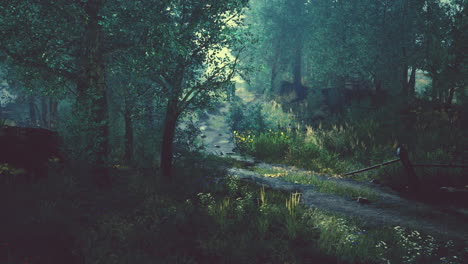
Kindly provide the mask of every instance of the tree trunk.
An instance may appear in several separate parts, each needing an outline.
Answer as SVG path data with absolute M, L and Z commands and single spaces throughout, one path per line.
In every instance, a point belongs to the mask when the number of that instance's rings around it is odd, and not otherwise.
M 269 94 L 274 93 L 275 93 L 275 83 L 277 75 L 277 71 L 278 65 L 277 67 L 276 59 L 275 61 L 272 65 L 271 72 L 270 85 L 270 89 Z M 269 93 L 267 92 L 266 91 L 266 85 L 263 94 L 265 95 Z
M 52 98 L 49 98 L 49 123 L 48 127 L 53 129 L 56 128 L 57 123 L 58 119 L 58 101 Z
M 293 84 L 296 86 L 301 86 L 302 84 L 302 60 L 301 55 L 302 57 L 301 47 L 302 43 L 298 43 L 295 45 L 297 45 L 293 59 L 293 67 L 292 65 L 293 71 Z M 297 41 L 300 42 L 300 40 Z
M 161 147 L 161 157 L 160 164 L 162 175 L 166 180 L 171 181 L 173 177 L 172 172 L 173 146 L 173 142 L 175 135 L 175 131 L 177 123 L 178 116 L 177 107 L 177 100 L 170 100 L 167 105 L 163 136 Z
M 125 102 L 124 120 L 125 124 L 125 143 L 124 158 L 124 162 L 127 164 L 131 164 L 133 157 L 133 127 L 130 109 L 128 105 L 128 102 Z
M 86 3 L 85 10 L 88 17 L 85 34 L 85 62 L 84 66 L 85 72 L 83 89 L 85 89 L 85 100 L 90 104 L 84 104 L 90 108 L 89 117 L 92 127 L 94 131 L 93 138 L 89 138 L 90 146 L 93 154 L 92 163 L 92 173 L 97 177 L 99 186 L 108 186 L 110 183 L 107 167 L 108 145 L 108 116 L 105 71 L 105 62 L 103 57 L 102 46 L 104 40 L 102 36 L 101 26 L 99 24 L 100 18 L 98 14 L 103 5 L 103 0 L 91 0 Z
M 431 73 L 432 81 L 432 101 L 435 103 L 439 102 L 438 101 L 438 75 L 436 71 L 434 69 Z
M 447 98 L 446 107 L 449 108 L 450 108 L 453 102 L 453 100 L 456 88 L 455 86 L 451 86 L 449 89 L 449 93 Z
M 34 96 L 30 95 L 28 99 L 29 105 L 29 109 L 30 125 L 31 127 L 35 127 L 37 125 L 36 116 L 35 104 L 35 100 Z
M 382 88 L 382 82 L 374 77 L 373 83 L 375 91 L 373 96 L 372 97 L 372 106 L 376 108 L 381 107 L 385 100 L 385 94 Z
M 50 128 L 48 126 L 47 114 L 48 116 L 48 110 L 46 98 L 43 95 L 41 98 L 41 119 L 42 127 L 46 128 Z
M 297 99 L 299 99 L 299 100 L 304 98 L 306 94 L 305 88 L 302 84 L 302 38 L 298 37 L 297 41 L 299 42 L 295 45 L 297 45 L 293 59 L 293 86 L 295 90 L 297 95 Z
M 149 129 L 154 129 L 155 126 L 154 113 L 153 98 L 152 96 L 148 96 L 145 100 L 145 105 L 146 123 L 146 128 Z
M 410 98 L 414 98 L 415 96 L 415 83 L 416 67 L 413 66 L 411 71 L 410 78 L 408 82 L 408 94 Z
M 403 61 L 402 70 L 402 81 L 401 79 L 402 87 L 402 94 L 405 98 L 406 97 L 409 95 L 408 88 L 408 65 L 406 52 L 406 48 L 404 47 L 402 47 L 402 56 Z

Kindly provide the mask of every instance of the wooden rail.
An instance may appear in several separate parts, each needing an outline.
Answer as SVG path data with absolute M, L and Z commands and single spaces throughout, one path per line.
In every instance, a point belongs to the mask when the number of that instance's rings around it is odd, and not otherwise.
M 351 175 L 363 172 L 374 169 L 384 166 L 394 163 L 398 162 L 401 160 L 399 159 L 394 159 L 396 160 L 389 161 L 376 165 L 366 168 L 350 172 L 343 174 L 345 176 Z
M 412 190 L 419 190 L 419 180 L 415 172 L 414 167 L 428 167 L 451 168 L 468 168 L 468 165 L 460 164 L 414 164 L 409 160 L 408 151 L 402 146 L 397 147 L 397 155 L 399 158 L 394 160 L 388 161 L 380 164 L 365 168 L 343 174 L 343 176 L 346 176 L 355 174 L 375 169 L 391 164 L 401 161 L 402 164 L 407 174 L 408 180 L 408 187 Z

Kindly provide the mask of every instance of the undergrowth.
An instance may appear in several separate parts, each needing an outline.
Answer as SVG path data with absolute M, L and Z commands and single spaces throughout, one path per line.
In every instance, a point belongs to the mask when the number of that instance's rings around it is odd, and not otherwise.
M 52 174 L 44 181 L 25 184 L 13 181 L 1 182 L 1 206 L 9 212 L 8 217 L 2 218 L 0 227 L 1 239 L 0 263 L 196 263 L 309 263 L 317 261 L 321 263 L 336 263 L 336 258 L 320 251 L 317 244 L 319 231 L 308 226 L 301 220 L 298 199 L 281 193 L 263 190 L 263 195 L 257 186 L 240 182 L 232 177 L 225 176 L 223 170 L 216 169 L 220 159 L 198 157 L 196 163 L 192 160 L 180 164 L 175 170 L 175 184 L 164 182 L 159 176 L 157 170 L 145 169 L 132 169 L 116 165 L 112 171 L 113 187 L 106 189 L 99 189 L 92 184 L 93 179 L 67 170 L 65 175 Z M 222 161 L 227 166 L 233 161 Z M 289 198 L 289 206 L 284 205 Z
M 29 183 L 2 182 L 0 204 L 7 214 L 1 220 L 1 240 L 0 263 L 216 263 L 461 263 L 467 256 L 466 244 L 455 241 L 440 241 L 412 230 L 388 227 L 363 227 L 351 220 L 317 210 L 303 207 L 300 193 L 288 194 L 265 189 L 264 187 L 242 182 L 231 176 L 226 176 L 224 171 L 216 168 L 219 163 L 229 166 L 232 162 L 208 157 L 198 157 L 188 163 L 180 163 L 175 171 L 175 184 L 166 183 L 159 178 L 157 170 L 147 169 L 131 169 L 119 166 L 112 170 L 113 186 L 107 189 L 100 189 L 91 184 L 93 179 L 67 169 L 63 175 L 52 173 L 45 181 Z
M 351 108 L 344 116 L 332 118 L 327 122 L 308 125 L 296 121 L 292 115 L 283 115 L 281 108 L 273 108 L 269 102 L 262 111 L 249 112 L 246 108 L 244 115 L 258 116 L 251 120 L 264 120 L 265 127 L 259 130 L 255 124 L 238 123 L 234 132 L 234 140 L 239 151 L 253 156 L 267 162 L 287 164 L 324 174 L 341 174 L 396 159 L 396 148 L 403 143 L 409 151 L 409 159 L 416 164 L 463 164 L 467 162 L 466 150 L 468 143 L 461 117 L 438 110 L 420 107 L 416 104 L 409 109 L 409 114 L 398 114 L 399 108 L 395 106 L 388 106 L 370 111 L 362 112 L 359 107 Z M 465 175 L 467 169 L 445 168 L 417 168 L 416 172 L 424 189 L 429 191 L 442 186 L 463 187 L 468 184 Z M 397 163 L 379 169 L 357 174 L 349 177 L 359 180 L 379 179 L 382 183 L 398 189 L 404 188 L 407 184 L 406 172 L 401 168 L 401 164 Z M 269 116 L 276 116 L 289 119 L 276 123 Z M 239 107 L 230 111 L 242 111 Z M 285 121 L 290 123 L 285 126 Z

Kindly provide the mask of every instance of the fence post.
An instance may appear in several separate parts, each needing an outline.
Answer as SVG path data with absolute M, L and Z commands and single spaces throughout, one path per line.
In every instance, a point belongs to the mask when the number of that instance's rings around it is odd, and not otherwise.
M 404 167 L 407 174 L 408 180 L 408 185 L 411 191 L 417 191 L 419 188 L 419 181 L 415 172 L 413 166 L 410 161 L 408 155 L 408 151 L 403 146 L 399 146 L 397 149 L 397 155 L 399 156 L 403 166 Z

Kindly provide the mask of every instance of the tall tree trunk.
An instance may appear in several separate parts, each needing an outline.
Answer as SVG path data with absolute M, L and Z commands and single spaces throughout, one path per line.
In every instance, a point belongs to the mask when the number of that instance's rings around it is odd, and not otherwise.
M 147 129 L 154 129 L 154 125 L 155 121 L 154 116 L 154 112 L 153 97 L 151 96 L 147 96 L 145 99 L 145 106 L 146 124 Z
M 432 101 L 435 103 L 439 102 L 438 101 L 438 85 L 439 87 L 438 79 L 438 75 L 435 69 L 433 71 L 432 69 L 430 76 L 431 74 L 432 82 Z
M 172 170 L 173 148 L 173 144 L 177 122 L 178 117 L 177 106 L 177 100 L 169 100 L 166 111 L 165 121 L 164 128 L 163 136 L 161 148 L 161 156 L 160 165 L 163 177 L 168 180 L 172 180 Z
M 90 0 L 86 3 L 85 10 L 88 17 L 85 34 L 85 66 L 84 64 L 85 74 L 84 79 L 85 99 L 89 104 L 84 104 L 90 107 L 89 117 L 95 133 L 92 138 L 89 138 L 93 155 L 92 162 L 92 172 L 99 180 L 98 184 L 106 186 L 110 183 L 107 167 L 108 145 L 108 120 L 105 69 L 105 62 L 103 57 L 102 46 L 104 40 L 102 34 L 101 27 L 99 24 L 100 18 L 98 14 L 103 5 L 104 0 Z
M 56 128 L 58 119 L 58 101 L 51 97 L 49 99 L 49 128 L 53 129 Z
M 41 98 L 41 119 L 42 127 L 47 128 L 49 128 L 48 123 L 47 117 L 48 115 L 48 108 L 46 99 L 43 95 Z
M 448 108 L 452 105 L 455 92 L 456 88 L 455 86 L 451 86 L 449 89 L 449 93 L 447 97 L 446 107 Z
M 302 84 L 302 54 L 301 50 L 302 43 L 297 43 L 297 45 L 293 59 L 293 65 L 292 63 L 293 73 L 293 84 L 296 86 L 301 86 Z M 300 40 L 297 41 L 300 42 Z
M 302 84 L 302 38 L 298 36 L 296 45 L 297 45 L 294 56 L 293 57 L 293 63 L 292 67 L 293 71 L 293 86 L 295 90 L 297 95 L 297 99 L 301 99 L 304 98 L 306 93 L 305 88 Z
M 35 127 L 37 125 L 36 114 L 35 103 L 35 99 L 33 95 L 30 95 L 28 98 L 29 109 L 30 125 L 31 127 Z
M 125 124 L 125 143 L 124 158 L 124 162 L 127 164 L 131 164 L 131 163 L 133 159 L 133 145 L 134 147 L 133 141 L 134 143 L 133 134 L 133 125 L 131 115 L 130 107 L 128 106 L 128 102 L 125 102 L 124 120 Z
M 278 71 L 277 69 L 278 67 L 275 59 L 275 62 L 272 64 L 271 69 L 270 87 L 270 89 L 269 94 L 274 93 L 275 93 L 275 83 Z M 264 95 L 269 93 L 265 91 L 267 90 L 266 85 L 265 88 L 263 92 Z
M 408 65 L 406 52 L 406 48 L 404 47 L 402 47 L 402 61 L 403 59 L 402 68 L 402 78 L 401 82 L 402 84 L 402 94 L 405 98 L 406 97 L 409 95 L 408 88 Z
M 408 82 L 408 94 L 410 98 L 414 98 L 415 96 L 415 83 L 416 69 L 417 71 L 416 67 L 413 66 L 411 71 L 410 78 Z
M 303 12 L 304 0 L 295 0 L 290 3 L 292 3 L 290 15 L 297 19 L 294 23 L 294 27 L 296 27 L 292 36 L 293 43 L 292 66 L 293 82 L 293 86 L 296 92 L 298 99 L 302 99 L 305 95 L 305 91 L 302 82 L 302 60 L 303 38 L 303 33 L 304 33 L 301 29 L 305 26 L 301 24 L 300 20 L 303 16 Z

